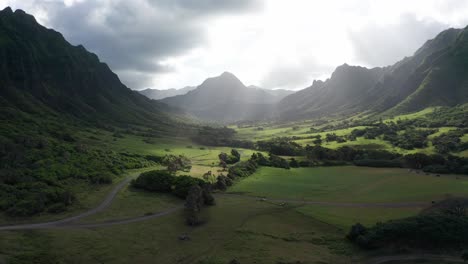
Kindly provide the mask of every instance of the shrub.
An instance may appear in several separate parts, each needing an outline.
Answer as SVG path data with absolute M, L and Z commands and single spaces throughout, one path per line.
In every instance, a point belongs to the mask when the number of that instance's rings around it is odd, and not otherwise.
M 90 177 L 90 182 L 94 184 L 108 184 L 112 183 L 113 179 L 113 175 L 107 172 L 102 172 L 100 173 L 92 174 Z
M 468 244 L 468 217 L 454 214 L 438 213 L 429 213 L 412 217 L 380 223 L 366 229 L 357 228 L 356 225 L 352 227 L 348 237 L 358 245 L 364 248 L 379 248 L 389 244 L 408 245 L 423 248 L 446 248 L 457 247 Z
M 155 192 L 170 192 L 173 184 L 173 176 L 169 172 L 160 170 L 155 170 L 142 173 L 140 175 L 137 179 L 133 180 L 131 184 L 133 187 Z
M 172 177 L 172 183 L 171 190 L 172 188 L 172 193 L 178 197 L 185 199 L 187 195 L 190 188 L 191 187 L 195 185 L 200 185 L 200 186 L 204 184 L 204 181 L 200 179 L 187 176 L 183 175 L 185 176 L 182 176 Z

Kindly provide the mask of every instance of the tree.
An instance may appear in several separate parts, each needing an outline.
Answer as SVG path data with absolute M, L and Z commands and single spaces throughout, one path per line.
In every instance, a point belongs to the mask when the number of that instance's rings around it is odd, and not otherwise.
M 312 141 L 315 145 L 321 145 L 322 143 L 322 139 L 320 138 L 318 138 Z
M 348 239 L 352 241 L 355 241 L 359 236 L 364 235 L 367 231 L 366 227 L 359 223 L 357 223 L 351 227 L 350 231 L 347 236 Z
M 209 171 L 204 174 L 203 175 L 203 179 L 206 181 L 211 181 L 212 175 L 212 171 Z
M 199 216 L 203 203 L 203 193 L 202 188 L 198 185 L 193 185 L 189 190 L 187 196 L 185 204 L 186 214 L 186 221 L 188 225 L 193 226 L 199 225 L 201 222 L 199 218 Z
M 222 161 L 226 162 L 228 159 L 228 155 L 226 153 L 222 152 L 218 155 L 219 160 Z
M 299 166 L 299 164 L 295 158 L 291 158 L 289 164 L 290 167 L 294 168 L 298 168 Z
M 236 149 L 232 149 L 231 151 L 231 155 L 237 158 L 235 159 L 237 160 L 236 162 L 240 160 L 241 155 L 240 154 Z
M 205 205 L 211 206 L 216 204 L 215 199 L 211 192 L 211 184 L 206 183 L 202 185 L 203 199 Z
M 157 192 L 170 192 L 175 177 L 166 171 L 156 170 L 145 172 L 140 174 L 138 178 L 132 181 L 132 186 L 136 188 L 140 188 L 148 191 Z
M 227 168 L 227 164 L 224 160 L 220 160 L 219 166 L 220 165 L 223 169 L 224 172 Z
M 178 171 L 180 170 L 185 171 L 190 171 L 191 167 L 191 163 L 189 159 L 186 157 L 182 155 L 177 156 L 173 155 L 166 155 L 163 159 L 162 164 L 166 165 L 168 171 L 174 174 Z
M 219 175 L 217 178 L 216 187 L 220 190 L 224 191 L 227 189 L 226 178 L 228 178 L 222 175 Z

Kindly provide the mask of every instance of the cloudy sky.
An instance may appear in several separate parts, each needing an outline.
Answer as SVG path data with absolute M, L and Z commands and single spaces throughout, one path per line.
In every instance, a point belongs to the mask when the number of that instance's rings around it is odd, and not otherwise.
M 187 85 L 199 85 L 205 78 L 229 71 L 235 74 L 245 83 L 272 89 L 278 88 L 299 89 L 310 85 L 314 79 L 323 79 L 328 77 L 336 66 L 345 63 L 370 67 L 389 65 L 412 53 L 427 40 L 448 27 L 465 27 L 468 23 L 468 1 L 460 0 L 243 0 L 0 0 L 0 6 L 10 6 L 14 9 L 20 8 L 34 15 L 41 24 L 59 30 L 73 44 L 82 44 L 89 50 L 94 52 L 116 72 L 127 86 L 137 90 L 149 87 L 161 89 L 181 88 Z

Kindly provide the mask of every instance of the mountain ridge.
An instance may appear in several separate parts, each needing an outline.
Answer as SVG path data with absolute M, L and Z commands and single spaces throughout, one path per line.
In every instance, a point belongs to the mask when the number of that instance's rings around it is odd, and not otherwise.
M 268 115 L 274 107 L 274 103 L 280 100 L 281 96 L 269 92 L 264 89 L 250 86 L 246 86 L 233 74 L 229 72 L 225 72 L 218 76 L 207 78 L 204 82 L 195 89 L 190 91 L 184 95 L 179 95 L 162 99 L 161 101 L 169 105 L 182 108 L 196 117 L 206 121 L 229 122 L 233 122 L 242 120 L 261 119 Z
M 117 124 L 121 122 L 130 123 L 140 123 L 155 122 L 165 126 L 170 126 L 172 121 L 170 115 L 181 113 L 164 104 L 150 100 L 122 84 L 116 74 L 112 72 L 108 65 L 100 61 L 96 54 L 89 52 L 81 45 L 73 46 L 58 32 L 38 24 L 34 17 L 19 9 L 13 12 L 11 8 L 6 8 L 0 12 L 0 53 L 2 57 L 0 68 L 0 85 L 4 87 L 0 93 L 1 100 L 7 103 L 7 106 L 32 113 L 40 109 L 92 122 L 99 122 L 106 120 Z

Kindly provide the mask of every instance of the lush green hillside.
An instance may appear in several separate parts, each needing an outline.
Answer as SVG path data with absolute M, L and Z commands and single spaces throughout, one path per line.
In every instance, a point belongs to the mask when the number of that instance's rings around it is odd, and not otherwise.
M 119 138 L 125 134 L 135 134 L 149 138 L 168 134 L 176 135 L 182 131 L 190 133 L 189 127 L 179 122 L 185 118 L 166 105 L 149 99 L 127 88 L 105 63 L 100 62 L 96 55 L 89 52 L 82 46 L 72 46 L 57 32 L 39 25 L 33 17 L 20 10 L 13 11 L 7 7 L 0 14 L 0 118 L 2 125 L 0 133 L 0 209 L 11 215 L 27 216 L 47 210 L 52 212 L 61 211 L 76 200 L 76 191 L 73 187 L 85 183 L 96 185 L 109 183 L 125 169 L 144 167 L 155 164 L 143 156 L 130 153 L 111 151 L 108 146 L 101 144 L 99 137 L 104 133 L 112 133 L 114 139 Z M 84 131 L 92 132 L 84 137 Z
M 408 112 L 418 110 L 431 106 L 453 106 L 467 102 L 468 95 L 468 27 L 458 34 L 456 40 L 448 47 L 432 54 L 426 58 L 422 64 L 414 71 L 414 78 L 422 81 L 415 83 L 416 90 L 406 98 L 393 109 L 392 112 Z
M 0 51 L 2 55 L 0 71 L 0 84 L 2 88 L 0 95 L 2 111 L 11 114 L 18 110 L 28 113 L 50 115 L 54 113 L 65 114 L 77 118 L 93 122 L 122 122 L 136 124 L 144 124 L 153 123 L 162 130 L 166 127 L 171 126 L 169 118 L 166 113 L 170 110 L 166 105 L 153 101 L 127 88 L 109 68 L 105 63 L 100 62 L 96 55 L 89 52 L 82 46 L 71 46 L 60 33 L 46 28 L 38 24 L 33 17 L 20 10 L 13 12 L 9 7 L 0 13 Z
M 363 67 L 351 66 L 346 64 L 337 67 L 330 78 L 324 82 L 315 80 L 312 86 L 288 96 L 279 102 L 278 109 L 280 112 L 280 118 L 285 120 L 315 118 L 322 116 L 347 115 L 368 110 L 369 104 L 366 100 L 366 96 L 375 85 L 385 72 L 385 68 L 380 68 L 368 69 Z
M 279 115 L 284 119 L 308 119 L 323 116 L 351 116 L 360 113 L 381 113 L 389 109 L 389 114 L 397 114 L 421 110 L 427 107 L 436 106 L 453 106 L 468 102 L 467 75 L 467 36 L 468 29 L 449 29 L 440 33 L 433 39 L 428 41 L 410 57 L 405 58 L 392 66 L 370 69 L 345 65 L 338 67 L 329 79 L 324 82 L 317 81 L 310 87 L 284 98 L 279 104 Z

